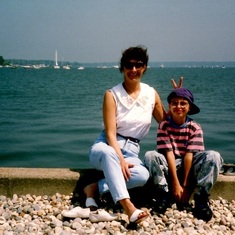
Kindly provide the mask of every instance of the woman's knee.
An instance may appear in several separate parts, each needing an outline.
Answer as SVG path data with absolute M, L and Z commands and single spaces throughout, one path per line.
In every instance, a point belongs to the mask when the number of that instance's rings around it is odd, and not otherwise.
M 115 153 L 114 149 L 105 143 L 101 142 L 97 143 L 96 143 L 91 147 L 90 151 L 89 156 L 104 157 L 109 156 L 114 153 Z
M 113 148 L 104 143 L 97 143 L 92 146 L 92 147 L 89 154 L 89 159 L 92 166 L 99 170 L 104 170 L 104 169 L 106 166 L 111 164 L 111 162 L 115 162 L 115 163 L 119 162 L 119 159 Z
M 135 182 L 138 182 L 138 186 L 142 186 L 146 184 L 150 176 L 149 172 L 146 167 L 145 167 L 141 165 L 137 167 L 136 168 L 134 171 L 131 171 L 131 174 Z
M 142 175 L 141 179 L 142 178 L 143 185 L 147 182 L 150 176 L 150 174 L 148 170 L 146 169 L 148 168 L 143 167 L 142 170 L 141 177 Z

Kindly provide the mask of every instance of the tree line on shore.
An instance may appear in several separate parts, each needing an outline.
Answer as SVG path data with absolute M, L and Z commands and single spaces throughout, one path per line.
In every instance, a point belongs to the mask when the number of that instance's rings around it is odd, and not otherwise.
M 3 65 L 9 65 L 9 63 L 2 57 L 4 56 L 0 56 L 0 63 L 1 67 Z

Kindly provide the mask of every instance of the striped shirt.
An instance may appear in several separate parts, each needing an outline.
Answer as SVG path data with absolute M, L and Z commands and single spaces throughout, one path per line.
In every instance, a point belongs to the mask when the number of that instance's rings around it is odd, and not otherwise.
M 163 154 L 164 156 L 167 150 L 168 151 L 173 151 L 175 156 L 175 158 L 179 158 L 184 157 L 187 152 L 191 152 L 194 153 L 204 151 L 204 149 L 203 132 L 200 125 L 197 123 L 192 119 L 188 117 L 186 121 L 182 126 L 178 126 L 174 124 L 171 118 L 160 123 L 158 128 L 157 137 L 157 148 L 158 152 Z

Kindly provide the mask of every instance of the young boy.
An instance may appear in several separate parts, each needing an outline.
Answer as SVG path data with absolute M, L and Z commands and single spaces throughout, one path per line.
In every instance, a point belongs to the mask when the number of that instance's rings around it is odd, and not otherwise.
M 223 160 L 218 152 L 214 151 L 204 151 L 203 132 L 200 125 L 188 116 L 199 113 L 200 109 L 194 103 L 194 98 L 192 93 L 187 89 L 182 87 L 173 90 L 169 95 L 167 99 L 171 116 L 166 120 L 159 124 L 157 135 L 157 151 L 150 151 L 146 152 L 144 159 L 145 164 L 149 170 L 155 186 L 154 194 L 155 200 L 155 204 L 153 210 L 160 213 L 164 213 L 171 204 L 171 197 L 173 196 L 179 210 L 185 209 L 189 204 L 190 195 L 195 191 L 194 197 L 195 205 L 193 212 L 195 217 L 208 221 L 212 218 L 212 212 L 208 204 L 209 198 L 209 192 L 216 181 L 222 165 Z

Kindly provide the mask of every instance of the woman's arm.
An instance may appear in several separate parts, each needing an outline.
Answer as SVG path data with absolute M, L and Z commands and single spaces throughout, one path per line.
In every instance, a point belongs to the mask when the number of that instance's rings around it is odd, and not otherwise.
M 116 152 L 118 153 L 118 150 L 120 150 L 119 146 L 117 147 L 115 147 L 117 145 L 116 132 L 116 104 L 112 94 L 110 91 L 106 91 L 103 102 L 103 118 L 106 135 L 108 144 L 113 147 L 115 148 Z M 120 154 L 118 154 L 118 155 L 122 155 Z
M 171 79 L 172 85 L 174 89 L 182 87 L 183 81 L 183 77 L 180 77 L 180 80 L 178 86 L 177 83 L 173 80 L 175 79 Z
M 155 105 L 153 111 L 153 116 L 158 123 L 159 123 L 166 118 L 166 111 L 161 101 L 160 97 L 156 91 L 155 92 Z
M 127 164 L 124 158 L 120 148 L 118 144 L 116 134 L 117 136 L 116 123 L 116 104 L 112 94 L 110 91 L 106 91 L 105 96 L 104 94 L 103 109 L 103 118 L 106 135 L 107 141 L 110 146 L 113 147 L 119 157 L 120 161 L 121 168 L 125 179 L 128 180 L 130 176 L 130 173 L 129 168 L 134 166 L 130 164 Z

